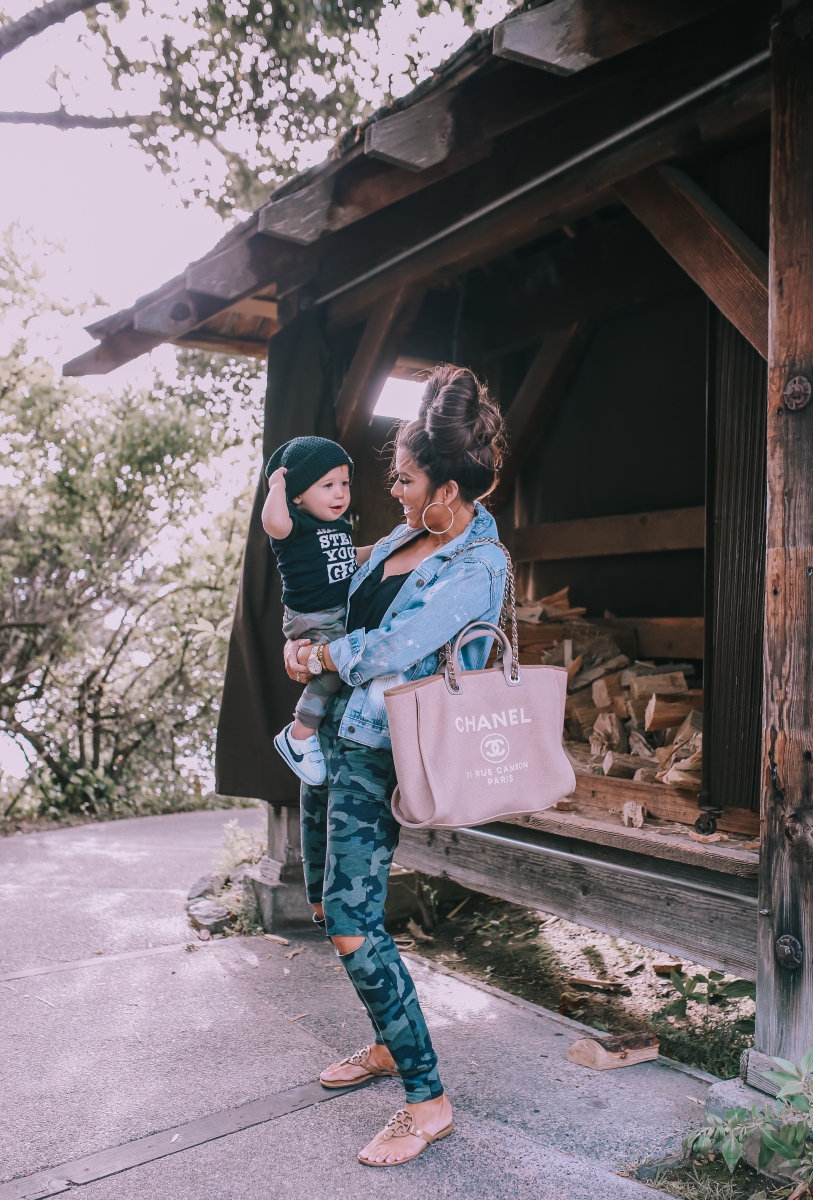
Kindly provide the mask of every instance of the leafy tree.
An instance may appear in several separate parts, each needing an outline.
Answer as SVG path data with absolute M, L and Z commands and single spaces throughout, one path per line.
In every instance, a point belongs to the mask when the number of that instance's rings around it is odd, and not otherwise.
M 58 109 L 48 113 L 0 112 L 0 122 L 49 124 L 60 129 L 120 127 L 167 172 L 178 172 L 190 145 L 208 146 L 225 159 L 229 177 L 222 185 L 200 184 L 197 189 L 222 212 L 254 207 L 267 197 L 268 183 L 281 180 L 292 169 L 291 146 L 340 133 L 371 110 L 374 99 L 390 99 L 390 79 L 378 79 L 372 88 L 378 42 L 377 28 L 383 9 L 409 6 L 409 0 L 235 0 L 142 0 L 135 5 L 126 0 L 50 0 L 16 20 L 0 17 L 0 59 L 36 35 L 82 11 L 88 24 L 83 41 L 102 59 L 125 110 L 104 115 L 70 112 L 61 94 Z M 456 10 L 472 25 L 478 0 L 420 0 L 414 7 L 415 26 L 434 13 Z M 415 45 L 411 50 L 407 74 L 416 83 L 424 57 Z M 149 111 L 133 111 L 129 103 L 146 92 L 153 98 Z M 59 95 L 62 84 L 57 72 L 51 83 Z
M 231 409 L 251 409 L 255 390 L 249 366 L 223 360 L 208 368 L 197 355 L 185 356 L 182 376 L 174 386 L 157 385 L 150 391 L 94 396 L 54 376 L 42 361 L 31 361 L 21 336 L 0 361 L 0 451 L 3 467 L 0 513 L 0 728 L 28 750 L 31 767 L 13 803 L 46 811 L 111 815 L 194 804 L 211 763 L 226 646 L 249 510 L 248 488 L 227 511 L 206 518 L 203 499 L 219 456 L 237 441 Z M 0 313 L 31 287 L 8 254 L 0 294 Z

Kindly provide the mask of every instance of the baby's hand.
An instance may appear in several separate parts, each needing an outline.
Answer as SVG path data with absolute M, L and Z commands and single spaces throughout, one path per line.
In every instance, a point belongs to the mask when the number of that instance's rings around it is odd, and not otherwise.
M 280 483 L 284 484 L 284 478 L 287 472 L 287 468 L 283 467 L 279 467 L 273 472 L 269 478 L 269 487 Z

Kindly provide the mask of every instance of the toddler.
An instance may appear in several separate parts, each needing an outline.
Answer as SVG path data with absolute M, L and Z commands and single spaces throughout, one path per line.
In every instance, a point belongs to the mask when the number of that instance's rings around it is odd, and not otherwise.
M 351 578 L 358 565 L 356 550 L 351 541 L 351 524 L 344 516 L 350 502 L 350 485 L 354 462 L 338 443 L 319 437 L 299 437 L 288 442 L 274 452 L 265 470 L 271 487 L 262 512 L 262 525 L 269 535 L 283 583 L 284 633 L 288 640 L 307 637 L 314 643 L 329 642 L 345 635 L 346 606 Z M 341 689 L 344 683 L 336 672 L 318 674 L 306 685 L 295 710 L 295 719 L 274 738 L 275 747 L 298 777 L 308 784 L 319 785 L 326 779 L 326 768 L 317 733 L 331 695 Z

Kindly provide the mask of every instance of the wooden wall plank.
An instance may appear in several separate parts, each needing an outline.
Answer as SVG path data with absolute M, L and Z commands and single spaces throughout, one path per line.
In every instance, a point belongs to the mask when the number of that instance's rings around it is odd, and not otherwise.
M 568 75 L 607 59 L 706 15 L 723 5 L 727 0 L 673 0 L 667 5 L 657 5 L 648 0 L 625 0 L 609 5 L 603 0 L 550 0 L 548 4 L 496 25 L 494 32 L 493 52 L 497 56 L 562 75 Z
M 583 355 L 589 340 L 590 328 L 584 321 L 575 321 L 565 328 L 553 329 L 547 333 L 524 378 L 506 416 L 508 452 L 491 505 L 495 512 L 499 512 L 508 499 L 517 477 L 535 443 L 544 430 L 572 374 Z
M 622 200 L 726 316 L 765 359 L 768 355 L 768 258 L 685 173 L 669 166 L 658 166 L 622 181 L 614 188 Z
M 691 508 L 593 518 L 518 528 L 514 534 L 514 556 L 517 561 L 549 561 L 611 555 L 695 549 L 703 547 L 705 534 L 705 507 Z
M 798 1061 L 813 1043 L 813 633 L 813 486 L 813 403 L 797 409 L 784 392 L 791 379 L 813 380 L 813 161 L 813 2 L 785 7 L 772 31 L 772 105 L 770 343 L 768 386 L 767 532 L 762 781 L 763 846 L 761 855 L 756 1050 Z
M 467 887 L 523 905 L 543 910 L 595 929 L 751 979 L 755 973 L 756 943 L 756 897 L 749 894 L 751 881 L 630 854 L 620 862 L 621 852 L 582 844 L 577 854 L 567 849 L 569 842 L 561 838 L 562 850 L 555 845 L 557 839 L 546 837 L 546 843 L 521 840 L 484 829 L 418 831 L 402 829 L 397 854 L 398 865 L 453 879 Z M 614 856 L 617 861 L 602 860 L 601 855 Z
M 665 820 L 673 820 L 692 827 L 700 813 L 696 794 L 690 791 L 660 784 L 647 784 L 606 776 L 577 774 L 573 796 L 587 804 L 619 811 L 625 802 L 632 801 L 645 807 L 652 816 Z M 718 827 L 723 831 L 755 836 L 760 832 L 758 815 L 744 809 L 727 809 L 718 821 Z

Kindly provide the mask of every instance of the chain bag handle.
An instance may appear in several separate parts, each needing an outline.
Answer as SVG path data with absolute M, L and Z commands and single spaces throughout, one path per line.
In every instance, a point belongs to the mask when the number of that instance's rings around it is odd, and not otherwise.
M 511 672 L 511 679 L 515 682 L 519 681 L 518 644 L 518 631 L 515 598 L 515 580 L 513 564 L 510 552 L 505 545 L 495 538 L 478 538 L 460 547 L 448 558 L 447 563 L 476 545 L 489 544 L 497 546 L 505 554 L 507 567 L 506 582 L 498 625 L 503 632 L 510 618 L 512 629 L 511 641 L 513 657 Z M 443 656 L 439 661 L 438 669 L 447 668 L 450 686 L 454 692 L 458 690 L 453 659 L 451 641 L 447 641 L 441 652 Z

